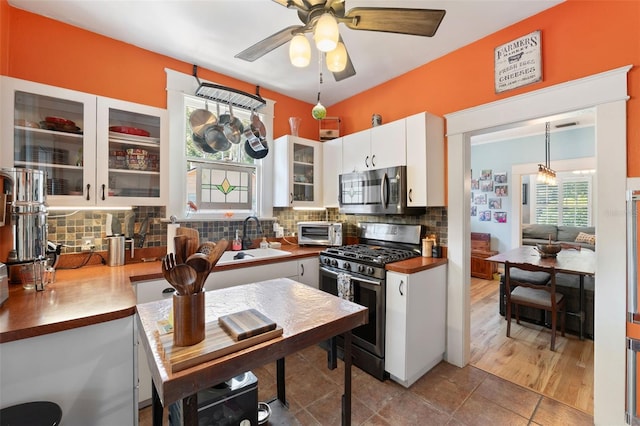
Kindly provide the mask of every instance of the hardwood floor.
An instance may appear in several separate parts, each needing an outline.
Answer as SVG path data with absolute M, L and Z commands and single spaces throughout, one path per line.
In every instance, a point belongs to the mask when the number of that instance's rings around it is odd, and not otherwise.
M 580 341 L 578 337 L 570 334 L 563 337 L 558 333 L 555 352 L 550 351 L 550 329 L 524 322 L 519 325 L 513 319 L 511 326 L 511 338 L 506 338 L 506 320 L 498 313 L 499 281 L 471 278 L 471 356 L 470 365 L 537 392 L 587 413 L 593 416 L 593 341 L 587 340 Z

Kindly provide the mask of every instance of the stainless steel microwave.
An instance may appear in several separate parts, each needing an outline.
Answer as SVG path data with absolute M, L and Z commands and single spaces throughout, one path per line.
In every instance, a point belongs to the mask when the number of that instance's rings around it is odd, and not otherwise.
M 407 207 L 407 179 L 406 166 L 399 166 L 395 167 L 370 170 L 339 175 L 339 212 L 345 214 L 367 214 L 371 215 L 394 214 L 419 214 L 425 212 L 424 207 Z
M 304 245 L 338 246 L 342 245 L 342 223 L 336 222 L 338 223 L 319 221 L 311 221 L 307 222 L 297 222 L 298 234 L 298 245 Z

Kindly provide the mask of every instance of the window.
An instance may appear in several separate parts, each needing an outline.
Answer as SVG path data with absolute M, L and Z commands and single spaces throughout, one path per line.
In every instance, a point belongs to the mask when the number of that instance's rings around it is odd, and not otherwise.
M 574 226 L 591 226 L 592 200 L 592 175 L 581 175 L 569 173 L 558 173 L 556 187 L 536 182 L 536 176 L 531 174 L 531 181 L 535 188 L 535 203 L 534 207 L 535 215 L 535 223 Z
M 256 192 L 259 163 L 247 155 L 244 149 L 244 138 L 239 144 L 231 144 L 231 148 L 225 151 L 204 150 L 194 138 L 189 122 L 189 118 L 192 112 L 198 109 L 204 109 L 215 108 L 214 113 L 217 117 L 229 113 L 228 107 L 203 99 L 185 95 L 185 141 L 187 180 L 187 200 L 195 204 L 199 213 L 226 214 L 230 212 L 247 213 L 255 214 L 257 210 L 257 201 Z M 239 118 L 244 128 L 249 128 L 250 122 L 250 112 L 239 108 L 233 108 L 233 116 Z

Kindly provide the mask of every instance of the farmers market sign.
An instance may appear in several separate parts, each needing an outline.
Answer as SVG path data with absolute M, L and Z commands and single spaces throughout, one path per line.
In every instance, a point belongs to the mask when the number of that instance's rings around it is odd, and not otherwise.
M 497 47 L 494 52 L 495 74 L 495 92 L 498 93 L 537 82 L 542 81 L 541 44 L 541 32 L 538 30 Z

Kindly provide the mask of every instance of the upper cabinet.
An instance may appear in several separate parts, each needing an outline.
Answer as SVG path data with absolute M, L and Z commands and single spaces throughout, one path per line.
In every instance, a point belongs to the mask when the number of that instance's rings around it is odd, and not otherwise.
M 274 207 L 322 207 L 323 203 L 321 187 L 322 183 L 322 146 L 320 142 L 287 135 L 274 140 Z
M 328 207 L 335 208 L 339 207 L 338 196 L 339 189 L 338 176 L 342 171 L 343 151 L 342 153 L 343 143 L 342 137 L 337 139 L 328 140 L 322 143 L 323 151 L 323 182 L 322 187 L 324 207 Z
M 407 200 L 408 206 L 445 206 L 444 166 L 445 162 L 444 149 L 444 119 L 427 112 L 422 112 L 402 120 L 406 125 L 406 152 L 410 155 L 406 155 L 407 175 Z
M 343 141 L 343 163 L 342 172 L 344 173 L 397 166 L 406 164 L 405 129 L 405 124 L 403 119 L 389 123 L 349 135 L 344 136 Z
M 97 96 L 75 91 L 2 76 L 2 136 L 0 166 L 44 170 L 47 177 L 47 201 L 50 206 L 97 206 L 161 205 L 166 203 L 166 175 L 160 170 L 166 170 L 168 158 L 164 154 L 168 141 L 168 123 L 166 110 Z

